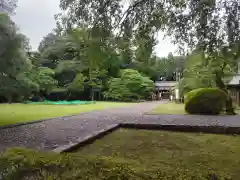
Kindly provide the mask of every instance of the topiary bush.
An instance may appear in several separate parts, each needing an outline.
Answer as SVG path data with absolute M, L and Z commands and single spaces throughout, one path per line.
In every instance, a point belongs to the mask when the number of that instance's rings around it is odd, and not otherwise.
M 169 180 L 167 179 L 176 180 L 233 180 L 230 178 L 226 178 L 227 176 L 223 174 L 222 175 L 211 172 L 202 173 L 190 172 L 187 170 L 178 169 L 170 174 L 164 173 L 160 170 L 150 171 L 140 167 L 132 167 L 128 164 L 120 161 L 117 159 L 105 157 L 100 158 L 98 157 L 80 157 L 76 154 L 58 154 L 46 152 L 40 152 L 24 149 L 17 148 L 11 149 L 0 155 L 0 180 L 28 180 L 26 179 L 34 180 L 55 180 L 53 179 L 62 180 Z
M 227 94 L 223 91 L 217 88 L 200 88 L 191 91 L 188 93 L 187 94 L 185 98 L 185 109 L 187 113 L 192 114 L 212 115 L 219 115 L 225 106 L 225 103 L 227 98 Z

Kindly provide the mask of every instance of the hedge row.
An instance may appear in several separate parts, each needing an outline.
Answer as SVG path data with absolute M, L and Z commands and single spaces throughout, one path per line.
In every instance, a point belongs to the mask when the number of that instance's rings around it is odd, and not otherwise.
M 35 180 L 51 180 L 55 179 L 62 180 L 170 180 L 228 180 L 232 180 L 223 176 L 213 174 L 215 173 L 201 174 L 193 174 L 190 172 L 179 170 L 174 171 L 170 174 L 162 173 L 161 170 L 152 172 L 151 171 L 135 170 L 139 168 L 131 168 L 126 164 L 119 162 L 114 159 L 104 158 L 80 158 L 79 156 L 70 154 L 64 155 L 42 152 L 38 152 L 30 150 L 20 149 L 12 149 L 0 156 L 0 179 L 9 180 L 24 180 L 28 179 Z

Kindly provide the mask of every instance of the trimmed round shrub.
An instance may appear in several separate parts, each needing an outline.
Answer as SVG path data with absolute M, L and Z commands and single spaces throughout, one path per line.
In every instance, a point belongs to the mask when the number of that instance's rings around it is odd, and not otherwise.
M 200 89 L 196 89 L 187 93 L 185 101 L 185 109 L 187 113 L 192 114 L 212 115 L 219 115 L 225 106 L 225 102 L 227 98 L 227 94 L 223 91 L 217 88 L 198 88 Z

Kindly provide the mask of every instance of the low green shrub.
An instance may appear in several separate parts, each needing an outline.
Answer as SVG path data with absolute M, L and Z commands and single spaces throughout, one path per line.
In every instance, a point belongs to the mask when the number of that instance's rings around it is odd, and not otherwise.
M 188 92 L 185 98 L 185 110 L 190 114 L 195 114 L 212 115 L 216 115 L 220 114 L 223 109 L 225 105 L 225 102 L 227 98 L 227 94 L 221 90 L 217 88 L 201 88 Z
M 77 156 L 77 154 L 58 154 L 42 152 L 38 152 L 30 150 L 22 149 L 12 149 L 7 151 L 0 156 L 0 179 L 9 180 L 16 180 L 14 179 L 23 180 L 27 179 L 42 180 L 51 180 L 55 179 L 62 180 L 169 180 L 167 179 L 176 180 L 231 180 L 231 179 L 221 175 L 215 175 L 214 173 L 200 174 L 192 173 L 187 171 L 177 170 L 171 174 L 167 174 L 160 171 L 161 170 L 152 172 L 148 170 L 144 171 L 137 168 L 131 168 L 125 163 L 123 163 L 115 159 L 105 157 L 101 158 L 92 157 L 84 158 Z

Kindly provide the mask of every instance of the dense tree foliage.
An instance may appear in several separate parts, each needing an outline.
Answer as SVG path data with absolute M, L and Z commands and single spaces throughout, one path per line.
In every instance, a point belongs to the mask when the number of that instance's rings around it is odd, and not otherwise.
M 64 10 L 69 10 L 67 14 L 64 18 L 63 24 L 76 24 L 85 22 L 87 20 L 91 19 L 91 25 L 94 26 L 99 22 L 104 15 L 109 14 L 108 11 L 114 9 L 113 13 L 118 12 L 117 18 L 112 21 L 108 21 L 109 26 L 124 27 L 126 22 L 132 26 L 133 33 L 150 32 L 156 33 L 159 29 L 168 33 L 179 46 L 180 50 L 188 49 L 190 52 L 197 49 L 201 51 L 204 67 L 212 66 L 214 64 L 216 65 L 212 72 L 213 72 L 216 85 L 227 93 L 226 86 L 223 80 L 225 76 L 224 72 L 228 65 L 232 66 L 236 65 L 236 61 L 240 55 L 240 35 L 239 37 L 240 28 L 239 24 L 240 20 L 240 0 L 173 0 L 130 0 L 124 8 L 118 0 L 113 1 L 103 0 L 105 1 L 95 0 L 93 4 L 92 1 L 85 1 L 77 5 L 78 1 L 62 0 L 61 3 L 61 8 Z M 226 101 L 228 114 L 234 114 L 230 96 Z M 99 14 L 95 17 L 93 11 Z M 91 11 L 87 12 L 91 6 Z M 70 26 L 64 26 L 68 28 Z
M 137 84 L 141 81 L 147 87 L 151 87 L 149 78 L 153 81 L 160 80 L 178 80 L 183 76 L 180 85 L 183 93 L 196 88 L 217 86 L 226 92 L 226 83 L 236 71 L 237 60 L 240 56 L 239 29 L 240 14 L 239 10 L 240 4 L 239 0 L 222 0 L 216 1 L 196 0 L 134 0 L 123 2 L 119 0 L 95 0 L 89 1 L 67 0 L 60 0 L 60 7 L 63 12 L 55 16 L 57 24 L 56 28 L 44 37 L 38 48 L 38 52 L 31 52 L 26 38 L 20 34 L 8 16 L 1 15 L 1 26 L 6 33 L 1 33 L 2 53 L 1 57 L 3 64 L 0 68 L 1 80 L 5 86 L 1 88 L 1 98 L 10 100 L 15 96 L 22 98 L 36 96 L 51 98 L 56 95 L 58 99 L 94 99 L 96 94 L 101 98 L 105 94 L 112 98 L 117 94 L 119 99 L 119 90 L 115 86 L 126 84 L 126 82 L 120 82 L 125 71 L 130 73 L 128 80 Z M 179 50 L 188 50 L 187 61 L 185 55 L 174 57 L 171 53 L 165 58 L 157 57 L 154 49 L 157 43 L 156 36 L 159 31 L 165 32 L 179 46 Z M 140 96 L 130 96 L 135 99 L 149 96 L 145 93 L 151 89 L 143 92 L 138 88 Z M 227 98 L 228 112 L 233 113 L 231 98 Z M 126 94 L 136 92 L 127 86 Z M 20 85 L 25 87 L 15 95 Z M 9 87 L 10 83 L 14 86 Z
M 124 37 L 120 38 L 113 35 L 104 39 L 101 37 L 95 36 L 91 33 L 92 29 L 80 28 L 75 28 L 60 36 L 50 34 L 46 37 L 54 37 L 52 42 L 51 38 L 44 38 L 42 43 L 40 43 L 39 49 L 44 49 L 41 55 L 43 56 L 39 59 L 40 63 L 40 66 L 44 66 L 53 69 L 55 72 L 55 78 L 58 82 L 57 88 L 59 88 L 65 93 L 67 92 L 73 94 L 78 92 L 79 95 L 82 91 L 92 98 L 96 92 L 101 94 L 109 88 L 109 79 L 121 77 L 121 69 L 132 68 L 153 80 L 157 80 L 161 76 L 174 79 L 174 72 L 177 67 L 178 59 L 172 56 L 172 59 L 168 61 L 168 57 L 164 59 L 165 68 L 164 72 L 170 71 L 173 73 L 164 73 L 160 74 L 162 63 L 159 62 L 164 60 L 156 57 L 153 50 L 154 44 L 150 50 L 137 48 L 133 51 L 132 46 L 132 42 L 125 41 Z M 73 86 L 73 83 L 76 79 L 77 74 L 81 74 L 81 82 L 83 89 L 81 88 L 77 91 L 73 91 L 68 88 Z M 132 55 L 139 53 L 141 50 L 143 54 L 149 53 L 148 58 L 140 54 L 135 56 Z M 136 45 L 140 46 L 142 45 L 135 42 Z M 132 96 L 133 98 L 137 98 L 137 96 Z M 41 48 L 45 46 L 47 48 Z
M 147 99 L 150 94 L 154 89 L 154 82 L 147 77 L 143 76 L 138 71 L 130 69 L 124 69 L 126 70 L 122 70 L 120 74 L 122 74 L 117 78 L 113 78 L 109 80 L 109 87 L 108 91 L 105 92 L 105 95 L 106 99 L 121 100 L 130 101 L 128 100 L 137 99 Z
M 202 52 L 198 51 L 194 51 L 192 54 L 188 55 L 184 64 L 183 78 L 181 80 L 179 84 L 180 92 L 181 96 L 192 90 L 200 88 L 216 87 L 217 85 L 215 79 L 215 69 L 219 68 L 221 64 L 221 60 L 206 64 L 204 64 L 204 59 L 202 56 Z M 223 71 L 224 74 L 223 81 L 225 84 L 229 83 L 229 82 L 236 73 L 235 68 L 235 66 L 231 66 L 230 64 L 227 64 Z
M 0 47 L 1 45 L 0 60 L 1 64 L 0 69 L 0 80 L 1 84 L 0 89 L 0 95 L 6 100 L 11 101 L 13 97 L 20 97 L 24 95 L 29 92 L 29 88 L 33 86 L 33 83 L 29 82 L 27 78 L 24 74 L 26 72 L 31 68 L 31 62 L 28 58 L 24 48 L 25 37 L 21 34 L 18 33 L 15 25 L 8 16 L 4 14 L 0 14 L 0 26 L 1 30 L 0 37 L 1 35 Z
M 54 100 L 79 99 L 92 99 L 108 97 L 112 99 L 125 100 L 148 98 L 152 90 L 154 80 L 165 79 L 175 80 L 175 76 L 174 72 L 178 67 L 178 57 L 159 58 L 155 55 L 154 48 L 156 41 L 152 32 L 146 31 L 135 35 L 126 23 L 121 36 L 114 35 L 111 30 L 107 33 L 104 27 L 96 27 L 92 28 L 86 27 L 78 27 L 66 30 L 60 33 L 52 32 L 45 36 L 40 44 L 37 52 L 32 52 L 27 38 L 18 32 L 16 26 L 11 20 L 9 16 L 3 14 L 1 17 L 1 26 L 3 30 L 1 35 L 2 41 L 1 68 L 0 66 L 1 76 L 0 80 L 2 85 L 0 89 L 1 102 L 8 101 L 38 100 L 45 98 Z M 135 84 L 137 89 L 133 86 L 126 85 L 125 90 L 129 91 L 130 95 L 122 93 L 117 99 L 113 93 L 120 93 L 120 91 L 111 93 L 112 89 L 118 88 L 114 82 L 126 77 L 124 84 Z M 124 69 L 128 72 L 128 76 L 125 76 Z M 146 39 L 140 39 L 142 35 Z
M 214 74 L 214 78 L 216 86 L 223 90 L 227 93 L 226 85 L 224 82 L 224 78 L 229 75 L 225 73 L 226 69 L 234 69 L 234 65 L 236 68 L 236 63 L 240 56 L 240 25 L 239 27 L 240 19 L 240 2 L 237 0 L 222 0 L 218 1 L 212 0 L 207 1 L 205 0 L 200 0 L 196 1 L 190 0 L 179 9 L 179 13 L 174 15 L 171 19 L 172 19 L 171 24 L 169 29 L 169 33 L 173 34 L 175 38 L 176 42 L 182 45 L 187 44 L 190 50 L 197 49 L 202 51 L 203 67 L 212 67 L 212 74 Z M 234 114 L 231 97 L 229 97 L 226 102 L 226 106 L 228 114 Z
M 194 90 L 195 89 L 207 87 L 215 87 L 216 85 L 214 80 L 214 76 L 211 71 L 211 67 L 205 67 L 203 64 L 203 60 L 201 54 L 198 52 L 194 52 L 194 53 L 188 56 L 185 62 L 185 68 L 183 72 L 183 77 L 179 83 L 180 95 L 183 96 L 190 91 Z

